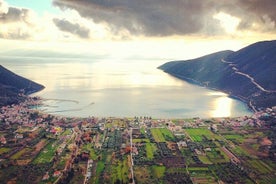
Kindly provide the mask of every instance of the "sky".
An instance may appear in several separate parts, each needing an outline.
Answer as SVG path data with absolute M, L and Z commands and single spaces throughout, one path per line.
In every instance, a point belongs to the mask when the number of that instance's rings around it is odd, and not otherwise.
M 127 57 L 148 57 L 168 59 L 187 59 L 222 50 L 236 50 L 253 43 L 259 41 L 276 39 L 276 0 L 270 0 L 156 0 L 38 0 L 0 0 L 0 54 L 18 51 L 49 51 L 65 53 L 86 54 L 103 56 L 110 55 L 120 58 Z

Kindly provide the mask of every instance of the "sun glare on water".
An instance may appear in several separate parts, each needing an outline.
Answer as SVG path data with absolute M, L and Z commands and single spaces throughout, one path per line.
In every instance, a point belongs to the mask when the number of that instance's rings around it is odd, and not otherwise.
M 211 112 L 213 118 L 214 117 L 227 117 L 231 116 L 232 101 L 229 97 L 225 96 L 221 96 L 223 97 L 218 97 L 214 102 L 214 111 Z

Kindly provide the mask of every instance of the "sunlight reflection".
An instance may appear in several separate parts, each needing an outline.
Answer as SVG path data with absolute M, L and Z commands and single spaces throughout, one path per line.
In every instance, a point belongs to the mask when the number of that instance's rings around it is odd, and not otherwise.
M 211 112 L 213 118 L 214 117 L 227 117 L 231 116 L 232 100 L 226 96 L 224 96 L 217 98 L 214 102 L 214 109 L 215 107 L 214 111 Z

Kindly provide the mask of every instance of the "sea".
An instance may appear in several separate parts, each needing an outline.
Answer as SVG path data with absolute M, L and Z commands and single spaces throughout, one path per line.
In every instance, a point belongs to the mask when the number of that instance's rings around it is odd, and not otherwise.
M 231 98 L 227 94 L 189 83 L 174 77 L 156 68 L 168 61 L 164 59 L 150 58 L 142 58 L 138 59 L 126 58 L 70 57 L 72 58 L 60 57 L 32 57 L 0 56 L 0 64 L 17 74 L 44 85 L 46 89 L 31 95 L 43 98 L 43 104 L 38 109 L 46 113 L 70 117 L 132 117 L 137 116 L 157 118 L 191 118 L 198 117 L 202 118 L 223 117 L 232 117 L 243 116 L 252 114 L 247 105 L 236 99 Z

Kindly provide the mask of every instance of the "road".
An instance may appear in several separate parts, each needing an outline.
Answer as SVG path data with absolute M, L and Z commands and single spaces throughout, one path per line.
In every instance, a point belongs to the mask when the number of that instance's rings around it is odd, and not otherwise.
M 235 72 L 236 73 L 240 75 L 244 76 L 250 80 L 257 88 L 264 92 L 272 93 L 276 92 L 275 90 L 268 90 L 264 88 L 258 83 L 256 82 L 254 78 L 247 74 L 239 71 L 238 68 L 235 67 L 235 64 L 232 63 L 224 60 L 225 59 L 221 59 L 221 62 L 225 63 L 232 67 L 232 68 Z
M 134 176 L 133 167 L 134 163 L 133 162 L 133 149 L 132 134 L 132 127 L 130 130 L 130 140 L 131 152 L 130 150 L 131 158 L 131 169 L 130 167 L 131 170 L 132 184 L 135 184 Z

